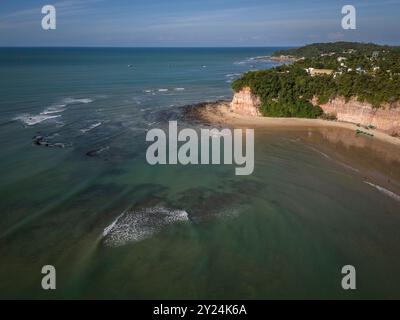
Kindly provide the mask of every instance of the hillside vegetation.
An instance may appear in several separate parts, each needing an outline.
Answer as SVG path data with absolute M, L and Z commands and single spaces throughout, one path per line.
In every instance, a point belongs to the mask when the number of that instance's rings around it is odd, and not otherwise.
M 237 91 L 247 86 L 251 88 L 253 93 L 260 97 L 262 102 L 261 111 L 265 116 L 294 117 L 305 117 L 314 118 L 322 115 L 322 108 L 311 105 L 310 100 L 315 96 L 321 105 L 338 96 L 343 96 L 348 100 L 354 96 L 360 101 L 367 102 L 378 108 L 387 103 L 392 103 L 400 99 L 400 51 L 398 47 L 381 46 L 373 44 L 368 44 L 344 42 L 315 44 L 296 49 L 278 51 L 273 55 L 285 55 L 300 58 L 291 65 L 284 65 L 271 69 L 246 73 L 232 84 L 233 91 Z M 314 72 L 320 69 L 328 69 L 330 74 L 315 75 Z
M 376 50 L 381 50 L 390 49 L 390 46 L 381 46 L 376 44 L 370 43 L 346 42 L 332 42 L 330 43 L 316 43 L 307 45 L 299 48 L 295 48 L 286 50 L 275 51 L 273 55 L 276 56 L 285 55 L 289 55 L 297 57 L 303 57 L 307 58 L 320 56 L 322 54 L 327 54 L 332 52 L 339 53 L 344 51 L 355 50 L 360 54 L 370 54 Z

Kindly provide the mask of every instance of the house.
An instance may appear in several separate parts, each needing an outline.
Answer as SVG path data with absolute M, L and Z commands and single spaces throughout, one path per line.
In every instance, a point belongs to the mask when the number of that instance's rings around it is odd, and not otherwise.
M 306 68 L 304 69 L 310 76 L 311 74 L 311 70 L 314 70 L 314 68 Z

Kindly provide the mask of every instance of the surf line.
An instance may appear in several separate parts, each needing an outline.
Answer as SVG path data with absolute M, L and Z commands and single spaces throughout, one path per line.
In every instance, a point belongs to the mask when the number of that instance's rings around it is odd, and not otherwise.
M 178 126 L 177 121 L 169 121 L 168 134 L 162 129 L 154 128 L 147 132 L 146 137 L 146 142 L 154 142 L 147 148 L 146 155 L 146 160 L 151 165 L 186 165 L 190 164 L 195 165 L 205 165 L 236 164 L 235 175 L 249 175 L 253 173 L 254 169 L 254 129 L 246 129 L 243 133 L 242 129 L 200 129 L 200 139 L 197 130 L 189 128 L 182 129 L 178 133 Z M 223 161 L 221 161 L 221 149 L 223 149 Z M 243 134 L 245 135 L 244 146 L 242 140 Z M 223 140 L 223 148 L 220 147 Z M 245 150 L 243 154 L 243 146 Z

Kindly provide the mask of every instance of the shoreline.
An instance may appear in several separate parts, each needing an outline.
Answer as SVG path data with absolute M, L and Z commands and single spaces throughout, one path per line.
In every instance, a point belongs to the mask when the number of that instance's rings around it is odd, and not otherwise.
M 217 128 L 229 128 L 254 129 L 256 133 L 288 137 L 293 141 L 303 141 L 306 145 L 320 154 L 342 166 L 344 170 L 348 169 L 360 175 L 365 183 L 394 198 L 393 193 L 397 201 L 400 197 L 400 139 L 374 129 L 362 130 L 373 134 L 375 136 L 357 135 L 356 130 L 361 128 L 352 123 L 319 119 L 293 118 L 279 118 L 248 116 L 232 112 L 230 108 L 230 101 L 218 101 L 213 103 L 202 103 L 186 106 L 184 112 L 187 119 L 204 125 L 213 126 Z
M 208 103 L 201 103 L 192 105 L 185 107 L 185 115 L 191 119 L 206 122 L 210 124 L 223 125 L 227 125 L 235 127 L 243 127 L 254 128 L 291 130 L 294 129 L 321 128 L 336 128 L 345 129 L 352 131 L 356 134 L 356 130 L 360 130 L 375 135 L 368 138 L 396 146 L 400 148 L 400 139 L 390 135 L 377 129 L 367 129 L 360 127 L 353 123 L 320 119 L 296 118 L 286 118 L 260 117 L 248 116 L 232 112 L 229 107 L 230 101 L 224 100 Z M 363 133 L 360 137 L 364 136 Z

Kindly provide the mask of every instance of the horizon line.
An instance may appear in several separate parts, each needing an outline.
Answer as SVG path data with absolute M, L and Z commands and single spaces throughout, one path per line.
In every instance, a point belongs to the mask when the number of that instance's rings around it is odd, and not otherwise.
M 313 42 L 296 45 L 291 44 L 281 45 L 265 45 L 235 46 L 231 45 L 223 46 L 179 46 L 181 45 L 173 46 L 134 46 L 118 45 L 114 46 L 100 45 L 43 45 L 13 45 L 15 46 L 0 45 L 0 48 L 123 48 L 152 49 L 150 48 L 159 49 L 178 49 L 176 48 L 187 49 L 194 48 L 198 49 L 227 48 L 298 48 L 314 44 L 322 44 L 335 43 L 346 42 L 351 43 L 374 44 L 384 46 L 399 47 L 400 43 L 396 44 L 384 44 L 372 42 L 362 41 L 345 41 L 340 41 Z
M 81 45 L 74 46 L 70 45 L 64 46 L 60 45 L 52 46 L 27 46 L 23 45 L 9 46 L 4 46 L 0 45 L 0 48 L 141 48 L 145 49 L 152 48 L 206 48 L 204 49 L 211 48 L 291 48 L 300 47 L 304 45 L 281 45 L 259 46 L 105 46 L 99 45 L 89 46 Z

